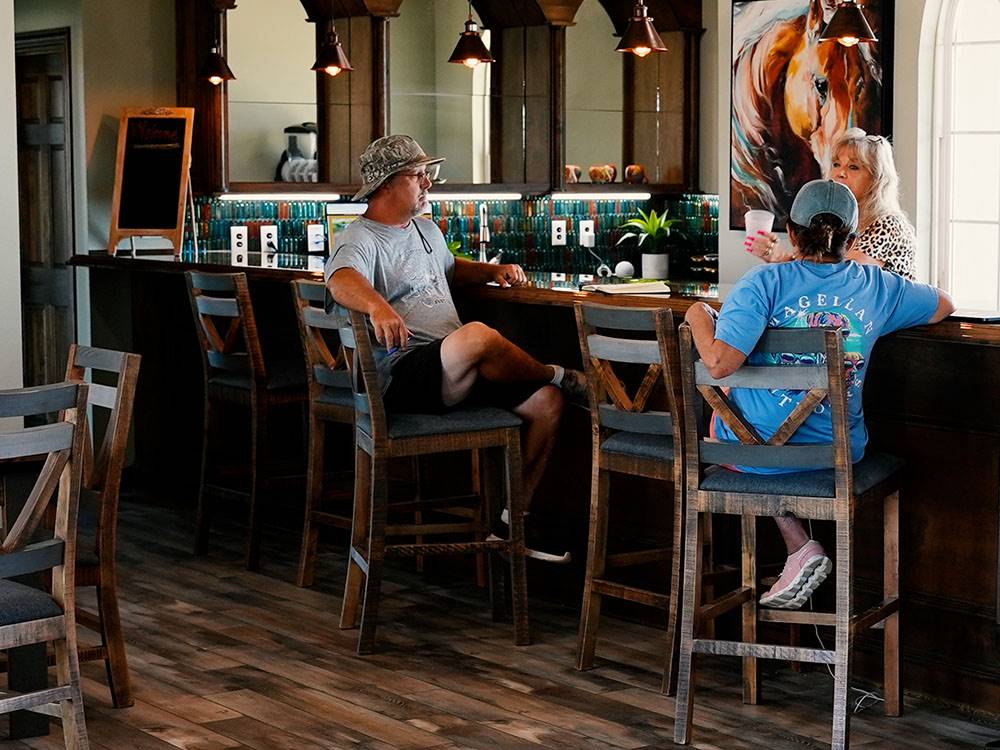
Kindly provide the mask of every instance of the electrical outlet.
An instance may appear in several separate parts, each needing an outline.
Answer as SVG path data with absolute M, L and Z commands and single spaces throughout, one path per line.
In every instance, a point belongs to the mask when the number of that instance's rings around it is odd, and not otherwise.
M 248 254 L 248 231 L 246 226 L 238 226 L 230 226 L 231 252 L 231 264 L 235 266 L 246 266 Z
M 551 246 L 566 246 L 566 220 L 551 220 Z
M 587 219 L 589 220 L 580 220 L 579 225 L 580 245 L 583 247 L 595 247 L 595 224 L 594 220 Z
M 276 225 L 262 225 L 260 228 L 260 240 L 261 266 L 266 267 L 273 268 L 277 267 L 278 239 L 278 230 Z
M 324 254 L 326 250 L 326 242 L 325 229 L 323 224 L 310 224 L 306 226 L 307 232 L 307 250 L 308 254 Z

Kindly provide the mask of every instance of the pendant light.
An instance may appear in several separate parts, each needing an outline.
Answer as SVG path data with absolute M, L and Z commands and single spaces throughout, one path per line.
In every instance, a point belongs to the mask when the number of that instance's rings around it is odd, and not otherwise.
M 477 23 L 473 18 L 471 1 L 468 5 L 468 18 L 465 24 L 465 29 L 461 34 L 458 42 L 448 62 L 464 64 L 471 69 L 482 63 L 493 63 L 494 59 L 482 40 Z
M 315 71 L 321 71 L 333 77 L 344 71 L 353 71 L 352 67 L 341 44 L 332 19 L 330 19 L 325 42 L 319 52 L 316 60 L 311 69 Z
M 199 77 L 208 81 L 214 86 L 218 86 L 224 81 L 235 80 L 235 76 L 229 66 L 225 58 L 221 53 L 221 29 L 226 9 L 217 7 L 216 14 L 213 45 L 209 54 L 200 68 Z
M 629 52 L 641 58 L 646 56 L 653 51 L 661 52 L 667 49 L 653 24 L 653 18 L 648 16 L 648 10 L 642 0 L 638 0 L 634 7 L 633 14 L 619 44 L 615 50 L 619 52 Z
M 841 0 L 833 16 L 818 40 L 822 42 L 835 40 L 845 47 L 850 47 L 860 43 L 874 43 L 878 41 L 866 19 L 860 6 L 853 0 Z

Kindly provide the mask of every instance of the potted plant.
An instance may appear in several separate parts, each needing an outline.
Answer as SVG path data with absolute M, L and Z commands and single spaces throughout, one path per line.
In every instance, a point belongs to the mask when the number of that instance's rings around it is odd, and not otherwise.
M 639 209 L 640 218 L 629 219 L 618 228 L 634 230 L 624 233 L 618 240 L 618 244 L 633 238 L 638 238 L 637 246 L 643 250 L 641 257 L 641 272 L 643 278 L 664 279 L 668 278 L 669 260 L 667 241 L 675 225 L 681 223 L 681 219 L 668 219 L 666 209 L 659 215 L 652 209 L 648 214 Z M 679 230 L 674 230 L 675 233 L 680 234 Z

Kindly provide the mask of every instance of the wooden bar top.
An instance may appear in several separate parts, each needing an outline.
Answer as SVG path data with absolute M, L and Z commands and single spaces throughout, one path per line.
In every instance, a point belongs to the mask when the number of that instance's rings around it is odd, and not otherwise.
M 193 270 L 209 272 L 245 272 L 249 279 L 277 281 L 297 279 L 322 280 L 323 257 L 278 254 L 278 268 L 264 268 L 259 265 L 259 253 L 250 253 L 250 266 L 232 266 L 228 251 L 204 251 L 195 257 L 190 255 L 175 256 L 168 254 L 139 251 L 136 257 L 120 253 L 115 257 L 102 251 L 73 256 L 71 265 L 89 268 L 177 273 Z M 531 285 L 513 288 L 502 288 L 495 286 L 469 287 L 459 290 L 457 296 L 471 303 L 478 300 L 501 301 L 532 305 L 570 307 L 577 302 L 595 302 L 617 306 L 648 307 L 668 307 L 681 316 L 693 302 L 703 301 L 716 308 L 722 307 L 719 299 L 681 294 L 661 295 L 618 295 L 580 291 L 573 282 L 553 281 L 553 274 L 529 274 Z M 921 326 L 898 332 L 895 336 L 964 344 L 1000 346 L 1000 323 L 981 323 L 948 320 L 932 326 Z

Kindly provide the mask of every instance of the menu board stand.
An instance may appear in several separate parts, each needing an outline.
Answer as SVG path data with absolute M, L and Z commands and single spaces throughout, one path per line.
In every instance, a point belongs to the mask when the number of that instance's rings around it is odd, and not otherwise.
M 139 236 L 158 236 L 170 240 L 175 256 L 180 254 L 183 242 L 185 205 L 190 185 L 189 173 L 194 108 L 131 108 L 123 110 L 120 120 L 108 254 L 115 255 L 121 240 Z

